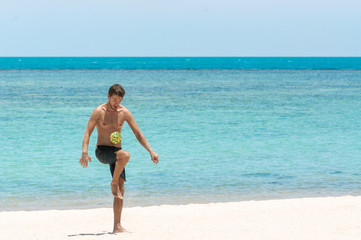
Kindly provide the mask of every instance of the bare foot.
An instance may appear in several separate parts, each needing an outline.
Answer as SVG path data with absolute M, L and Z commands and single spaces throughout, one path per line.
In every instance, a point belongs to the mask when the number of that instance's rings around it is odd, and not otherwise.
M 123 227 L 119 224 L 115 226 L 114 225 L 113 233 L 116 234 L 114 233 L 119 233 L 128 232 L 129 234 L 129 231 L 128 231 Z
M 119 189 L 118 183 L 113 183 L 112 181 L 111 186 L 112 195 L 117 198 L 122 199 L 123 199 L 123 197 Z

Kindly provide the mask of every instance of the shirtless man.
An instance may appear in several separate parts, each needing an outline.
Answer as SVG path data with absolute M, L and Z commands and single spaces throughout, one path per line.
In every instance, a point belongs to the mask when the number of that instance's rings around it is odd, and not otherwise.
M 121 224 L 121 214 L 123 205 L 124 187 L 124 182 L 126 181 L 125 172 L 125 166 L 128 162 L 130 158 L 130 153 L 121 149 L 121 142 L 117 144 L 113 144 L 110 140 L 111 133 L 116 132 L 120 133 L 125 121 L 126 121 L 132 130 L 140 144 L 150 153 L 151 160 L 156 164 L 158 163 L 158 154 L 153 151 L 148 142 L 137 125 L 130 111 L 120 104 L 125 94 L 125 92 L 122 86 L 118 84 L 115 84 L 110 87 L 108 94 L 108 102 L 101 105 L 96 108 L 91 115 L 83 137 L 82 150 L 82 155 L 79 162 L 83 168 L 87 167 L 89 162 L 91 162 L 91 158 L 88 153 L 89 139 L 95 127 L 97 128 L 98 135 L 96 151 L 95 150 L 96 156 L 100 162 L 110 165 L 110 170 L 113 177 L 111 184 L 111 191 L 114 198 L 113 208 L 114 216 L 114 226 L 113 233 L 123 232 L 126 231 Z

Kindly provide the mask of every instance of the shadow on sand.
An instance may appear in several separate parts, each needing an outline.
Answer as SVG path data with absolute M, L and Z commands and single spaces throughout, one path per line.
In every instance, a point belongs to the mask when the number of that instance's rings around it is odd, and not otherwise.
M 101 236 L 110 234 L 113 235 L 115 234 L 111 232 L 105 232 L 103 233 L 86 233 L 74 234 L 68 235 L 68 237 L 72 237 L 85 236 Z

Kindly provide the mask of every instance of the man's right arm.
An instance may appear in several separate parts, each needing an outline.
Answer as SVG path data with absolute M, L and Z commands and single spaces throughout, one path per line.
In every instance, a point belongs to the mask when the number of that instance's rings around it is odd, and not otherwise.
M 98 108 L 96 108 L 91 115 L 84 133 L 82 145 L 82 155 L 79 162 L 83 168 L 86 168 L 88 165 L 88 161 L 92 162 L 91 161 L 91 158 L 88 153 L 88 149 L 90 138 L 91 135 L 96 125 L 98 116 Z

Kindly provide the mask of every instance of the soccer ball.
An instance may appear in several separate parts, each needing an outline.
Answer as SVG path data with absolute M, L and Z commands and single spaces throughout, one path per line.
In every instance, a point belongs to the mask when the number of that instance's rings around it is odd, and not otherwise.
M 118 132 L 113 132 L 110 136 L 110 140 L 113 144 L 117 144 L 121 142 L 122 141 L 122 137 L 120 133 Z

